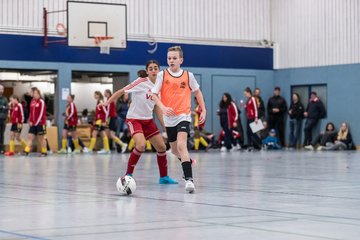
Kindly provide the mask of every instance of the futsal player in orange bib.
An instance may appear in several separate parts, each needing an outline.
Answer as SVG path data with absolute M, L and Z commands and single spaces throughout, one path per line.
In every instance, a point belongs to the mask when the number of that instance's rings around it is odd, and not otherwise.
M 199 124 L 201 124 L 205 121 L 206 115 L 206 109 L 202 93 L 194 76 L 191 72 L 181 69 L 181 65 L 183 62 L 183 52 L 180 46 L 176 46 L 168 48 L 167 58 L 168 68 L 158 73 L 155 85 L 152 89 L 153 97 L 155 104 L 158 105 L 164 114 L 164 121 L 172 153 L 181 159 L 185 182 L 185 190 L 190 193 L 195 192 L 195 186 L 193 182 L 192 167 L 187 145 L 187 140 L 190 129 L 191 117 L 191 95 L 193 92 L 202 110 L 202 111 L 199 117 Z M 160 95 L 161 101 L 159 98 L 158 93 Z

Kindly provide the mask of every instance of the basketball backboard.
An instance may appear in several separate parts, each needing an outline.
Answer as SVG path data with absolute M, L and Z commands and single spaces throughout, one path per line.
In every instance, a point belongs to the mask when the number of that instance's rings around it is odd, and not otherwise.
M 122 4 L 88 2 L 68 1 L 67 4 L 67 25 L 68 45 L 75 47 L 97 47 L 100 45 L 94 40 L 98 37 L 110 37 L 106 39 L 107 45 L 113 49 L 119 48 L 122 49 L 127 47 L 127 26 L 126 5 Z

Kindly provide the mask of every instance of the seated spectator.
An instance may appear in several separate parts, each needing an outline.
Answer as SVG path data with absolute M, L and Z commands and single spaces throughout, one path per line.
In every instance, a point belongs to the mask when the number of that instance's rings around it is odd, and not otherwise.
M 224 146 L 224 142 L 225 134 L 224 130 L 221 130 L 218 136 L 217 143 L 218 147 L 220 147 Z M 241 134 L 240 132 L 235 130 L 236 129 L 232 129 L 232 134 L 234 139 L 240 144 L 240 143 L 241 141 Z M 240 146 L 240 150 L 241 148 L 241 144 Z
M 207 142 L 204 137 L 205 136 L 207 136 L 207 134 L 205 130 L 204 131 L 205 121 L 203 123 L 199 123 L 199 119 L 202 112 L 202 110 L 198 102 L 196 96 L 194 99 L 195 105 L 195 109 L 192 113 L 194 117 L 193 125 L 194 131 L 194 150 L 199 150 L 200 144 L 207 150 L 209 146 L 208 140 Z
M 275 129 L 271 129 L 267 138 L 263 140 L 264 149 L 273 150 L 277 150 L 281 149 L 280 141 L 276 136 L 276 131 Z
M 345 123 L 342 123 L 339 131 L 337 135 L 337 137 L 335 141 L 331 143 L 327 143 L 325 147 L 321 148 L 324 150 L 351 150 L 355 149 L 351 134 L 347 123 L 343 122 Z
M 308 150 L 312 150 L 316 149 L 320 147 L 326 146 L 326 143 L 331 143 L 335 141 L 337 136 L 337 132 L 335 127 L 333 123 L 332 122 L 328 122 L 326 125 L 325 130 L 326 131 L 322 132 L 313 139 L 311 145 L 305 146 L 304 148 Z
M 88 114 L 88 109 L 84 109 L 82 112 L 81 119 L 81 124 L 87 124 L 89 123 Z

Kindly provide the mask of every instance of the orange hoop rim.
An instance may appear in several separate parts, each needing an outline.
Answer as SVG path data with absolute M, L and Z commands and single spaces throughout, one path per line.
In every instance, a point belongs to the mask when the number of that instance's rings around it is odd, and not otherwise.
M 94 36 L 94 41 L 96 45 L 100 45 L 102 42 L 103 41 L 110 40 L 114 39 L 114 37 L 108 36 L 96 36 L 95 38 Z

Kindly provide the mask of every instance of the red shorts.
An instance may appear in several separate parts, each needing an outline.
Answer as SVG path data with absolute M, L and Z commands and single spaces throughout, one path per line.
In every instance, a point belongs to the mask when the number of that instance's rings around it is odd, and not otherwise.
M 145 139 L 148 139 L 160 133 L 156 125 L 153 120 L 153 119 L 146 120 L 134 119 L 126 119 L 126 122 L 128 126 L 128 128 L 132 136 L 137 133 L 143 133 L 145 137 Z

